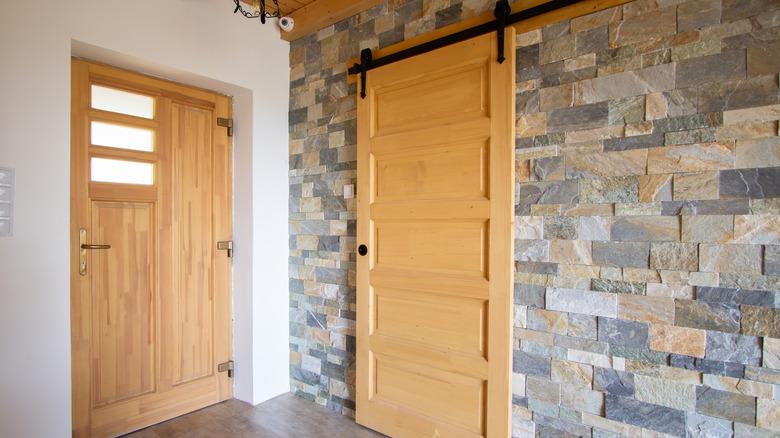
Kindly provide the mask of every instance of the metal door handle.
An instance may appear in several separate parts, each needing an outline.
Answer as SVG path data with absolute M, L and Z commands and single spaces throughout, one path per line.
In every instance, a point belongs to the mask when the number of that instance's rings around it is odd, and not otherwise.
M 91 250 L 110 249 L 112 245 L 100 244 L 82 244 L 80 249 Z
M 87 230 L 83 228 L 79 230 L 79 273 L 82 277 L 87 275 L 87 262 L 88 258 L 87 253 L 88 250 L 95 250 L 110 249 L 111 247 L 110 245 L 102 244 L 87 244 Z

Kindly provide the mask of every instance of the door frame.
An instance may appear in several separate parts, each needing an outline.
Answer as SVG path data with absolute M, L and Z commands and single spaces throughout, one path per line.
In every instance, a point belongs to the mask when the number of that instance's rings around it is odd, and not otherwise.
M 224 152 L 214 154 L 213 203 L 213 211 L 227 211 L 228 215 L 213 214 L 212 224 L 215 240 L 232 240 L 233 196 L 233 138 L 229 137 L 226 130 L 215 125 L 217 116 L 232 118 L 232 97 L 217 92 L 153 77 L 94 61 L 71 57 L 70 249 L 70 308 L 72 432 L 74 436 L 91 436 L 92 391 L 89 384 L 91 380 L 90 317 L 83 317 L 91 311 L 90 277 L 79 275 L 79 229 L 89 222 L 88 206 L 89 200 L 89 142 L 88 137 L 90 86 L 93 82 L 157 97 L 166 97 L 173 101 L 212 109 L 214 113 L 213 148 Z M 225 335 L 229 341 L 222 345 L 216 341 L 213 356 L 215 363 L 233 359 L 233 288 L 231 259 L 218 250 L 212 265 L 212 288 L 221 283 L 227 285 L 225 295 L 215 300 L 214 338 Z M 179 404 L 177 410 L 171 410 L 168 419 L 232 397 L 234 380 L 225 373 L 218 373 L 218 400 L 191 400 Z M 155 272 L 153 291 L 155 295 L 153 329 L 156 337 L 160 332 L 160 272 Z M 161 158 L 170 152 L 171 131 L 162 125 L 158 125 L 157 144 L 167 144 L 167 148 L 159 148 L 154 152 Z M 151 190 L 159 191 L 158 204 L 162 202 L 172 181 L 160 178 L 162 163 L 155 167 L 155 184 Z M 162 208 L 156 208 L 154 215 L 158 233 L 164 234 Z M 161 239 L 154 239 L 153 259 L 159 260 L 161 255 Z M 155 375 L 159 375 L 160 345 L 155 346 Z M 165 419 L 151 421 L 137 421 L 141 428 Z M 160 99 L 155 99 L 155 116 L 161 112 Z M 142 190 L 137 190 L 133 196 L 143 199 Z M 218 319 L 218 314 L 229 315 Z M 160 123 L 156 117 L 154 123 Z

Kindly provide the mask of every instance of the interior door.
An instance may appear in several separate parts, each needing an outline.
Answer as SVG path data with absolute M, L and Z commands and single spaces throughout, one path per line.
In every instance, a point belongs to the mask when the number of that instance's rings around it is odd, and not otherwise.
M 229 254 L 217 250 L 217 242 L 231 240 L 231 146 L 226 129 L 217 126 L 217 117 L 230 118 L 229 97 L 97 64 L 74 59 L 72 63 L 72 258 L 71 317 L 73 401 L 73 436 L 102 437 L 123 434 L 232 397 L 232 379 L 225 369 L 231 358 L 231 275 Z
M 505 62 L 497 63 L 497 35 L 486 35 L 368 71 L 366 99 L 358 99 L 358 235 L 359 253 L 357 265 L 357 422 L 394 437 L 505 437 L 509 436 L 511 356 L 511 311 L 513 246 L 514 96 L 514 29 L 507 28 Z

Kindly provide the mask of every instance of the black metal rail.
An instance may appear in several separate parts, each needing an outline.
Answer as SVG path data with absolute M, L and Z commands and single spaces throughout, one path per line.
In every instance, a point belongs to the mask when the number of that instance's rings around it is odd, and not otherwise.
M 408 48 L 373 60 L 371 49 L 362 49 L 360 61 L 348 69 L 348 74 L 361 74 L 361 97 L 365 97 L 365 73 L 370 70 L 431 51 L 443 47 L 454 44 L 495 31 L 498 32 L 499 47 L 498 62 L 503 62 L 503 40 L 504 28 L 509 25 L 541 15 L 578 3 L 584 0 L 555 0 L 512 14 L 507 0 L 499 0 L 496 5 L 495 12 L 496 20 L 485 23 Z

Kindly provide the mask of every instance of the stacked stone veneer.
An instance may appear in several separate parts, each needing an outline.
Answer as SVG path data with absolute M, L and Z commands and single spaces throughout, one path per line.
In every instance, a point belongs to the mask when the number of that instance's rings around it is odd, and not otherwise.
M 780 341 L 780 87 L 780 0 L 641 0 L 518 36 L 515 331 L 513 366 L 513 433 L 518 436 L 780 436 Z M 292 44 L 291 50 L 291 374 L 293 391 L 348 414 L 354 409 L 354 289 L 355 205 L 340 198 L 342 185 L 355 182 L 355 86 L 346 84 L 345 64 L 360 48 L 385 46 L 491 8 L 489 2 L 389 2 Z

